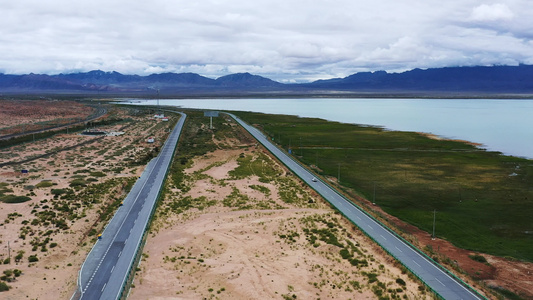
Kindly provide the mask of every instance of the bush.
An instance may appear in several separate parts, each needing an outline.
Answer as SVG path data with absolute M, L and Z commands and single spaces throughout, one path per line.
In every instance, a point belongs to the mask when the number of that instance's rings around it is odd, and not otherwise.
M 401 278 L 397 278 L 396 281 L 397 284 L 404 286 L 406 286 L 406 282 L 402 279 Z
M 68 191 L 65 189 L 52 189 L 51 192 L 51 194 L 56 195 L 60 195 L 65 193 Z
M 39 261 L 39 258 L 38 260 L 37 255 L 30 255 L 28 258 L 28 260 L 30 263 Z
M 10 289 L 10 285 L 9 287 L 5 282 L 1 282 L 0 280 L 0 292 L 7 291 Z
M 19 196 L 11 195 L 7 195 L 0 198 L 0 201 L 6 203 L 21 203 L 26 202 L 31 200 L 31 198 L 26 196 Z
M 18 261 L 22 260 L 24 253 L 24 252 L 25 251 L 21 250 L 19 252 L 18 250 L 18 254 L 15 257 L 15 262 L 20 262 Z
M 36 184 L 35 188 L 44 188 L 53 186 L 53 183 L 50 181 L 41 181 L 40 183 Z
M 340 250 L 340 254 L 343 259 L 350 259 L 351 257 L 350 252 L 346 249 L 344 248 Z
M 85 180 L 81 179 L 76 179 L 70 182 L 70 184 L 71 187 L 85 187 L 86 185 L 86 184 Z
M 90 176 L 97 177 L 105 177 L 106 175 L 105 173 L 98 171 L 96 172 L 92 172 L 91 171 Z
M 483 263 L 487 263 L 487 261 L 485 257 L 481 255 L 476 254 L 474 255 L 469 255 L 469 259 L 470 258 L 475 261 Z

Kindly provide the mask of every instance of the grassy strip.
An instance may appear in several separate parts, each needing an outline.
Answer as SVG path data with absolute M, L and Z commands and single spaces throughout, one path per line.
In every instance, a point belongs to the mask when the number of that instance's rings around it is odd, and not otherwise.
M 433 210 L 437 211 L 436 233 L 439 237 L 447 239 L 460 247 L 502 256 L 508 256 L 533 261 L 533 253 L 530 246 L 533 241 L 533 221 L 527 213 L 533 208 L 533 191 L 531 187 L 533 176 L 533 163 L 529 160 L 483 151 L 469 144 L 453 141 L 434 140 L 415 133 L 407 132 L 386 131 L 380 128 L 337 123 L 318 119 L 239 112 L 238 115 L 248 122 L 259 127 L 283 148 L 288 149 L 305 164 L 310 165 L 321 175 L 339 179 L 344 187 L 355 190 L 357 194 L 373 201 L 387 212 L 431 233 L 433 221 Z

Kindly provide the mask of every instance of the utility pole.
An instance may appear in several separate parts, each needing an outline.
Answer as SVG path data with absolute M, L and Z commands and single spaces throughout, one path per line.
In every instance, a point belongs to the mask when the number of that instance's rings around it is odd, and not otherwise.
M 293 152 L 291 150 L 291 148 L 292 138 L 290 138 L 289 141 L 289 152 Z M 293 153 L 289 153 L 291 154 Z
M 432 236 L 432 240 L 435 240 L 435 226 L 436 214 L 436 210 L 434 210 L 433 223 L 433 229 Z
M 10 243 L 8 240 L 8 261 L 11 262 L 10 257 Z
M 158 113 L 160 114 L 159 97 L 160 99 L 159 89 L 157 89 L 157 105 L 159 112 Z
M 376 202 L 376 183 L 374 180 L 373 185 L 373 203 L 375 206 Z

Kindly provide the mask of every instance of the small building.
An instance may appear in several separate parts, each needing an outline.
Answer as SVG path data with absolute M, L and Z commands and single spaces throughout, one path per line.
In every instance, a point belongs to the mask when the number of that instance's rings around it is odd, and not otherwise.
M 154 143 L 155 142 L 155 138 L 154 137 L 150 137 L 147 139 L 147 143 Z
M 161 119 L 162 121 L 167 122 L 168 122 L 168 118 L 166 117 L 165 117 Z

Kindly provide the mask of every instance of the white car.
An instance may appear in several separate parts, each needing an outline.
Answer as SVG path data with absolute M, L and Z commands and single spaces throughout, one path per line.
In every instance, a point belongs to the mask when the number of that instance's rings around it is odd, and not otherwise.
M 317 180 L 314 176 L 312 179 L 313 182 L 317 182 Z

